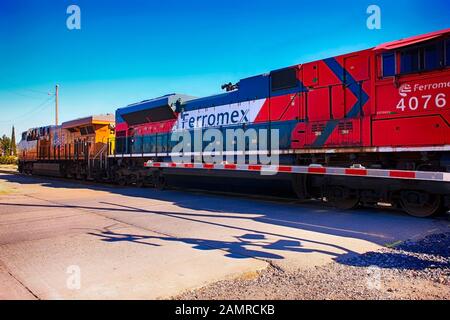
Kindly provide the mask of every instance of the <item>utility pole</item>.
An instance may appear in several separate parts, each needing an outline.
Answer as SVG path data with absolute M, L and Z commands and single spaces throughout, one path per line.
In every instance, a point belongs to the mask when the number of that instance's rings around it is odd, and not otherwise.
M 56 85 L 55 90 L 55 125 L 58 126 L 58 91 L 59 87 L 60 86 Z

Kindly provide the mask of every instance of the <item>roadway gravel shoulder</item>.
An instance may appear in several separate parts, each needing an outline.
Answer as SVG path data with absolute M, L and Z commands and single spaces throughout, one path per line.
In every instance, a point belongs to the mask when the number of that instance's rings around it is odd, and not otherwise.
M 288 271 L 272 266 L 260 272 L 258 276 L 250 279 L 243 278 L 217 282 L 206 287 L 184 293 L 172 298 L 177 299 L 216 299 L 220 300 L 235 299 L 311 299 L 315 300 L 332 299 L 343 299 L 347 300 L 358 299 L 450 299 L 450 232 L 430 235 L 418 241 L 407 241 L 400 244 L 395 247 L 385 248 L 340 261 L 336 261 L 323 266 L 306 270 Z

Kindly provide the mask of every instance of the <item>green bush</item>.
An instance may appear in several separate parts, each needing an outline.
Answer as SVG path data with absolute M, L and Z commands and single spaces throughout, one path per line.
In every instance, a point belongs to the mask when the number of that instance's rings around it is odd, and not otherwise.
M 17 157 L 13 156 L 0 156 L 0 164 L 17 164 L 18 162 Z

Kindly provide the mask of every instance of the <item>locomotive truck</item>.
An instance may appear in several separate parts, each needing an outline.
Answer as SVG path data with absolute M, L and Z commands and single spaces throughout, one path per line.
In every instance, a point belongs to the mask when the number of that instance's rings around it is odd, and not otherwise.
M 168 184 L 183 179 L 217 181 L 233 184 L 252 182 L 256 189 L 264 181 L 275 184 L 280 181 L 287 182 L 301 199 L 315 198 L 324 200 L 342 209 L 349 209 L 361 204 L 391 203 L 414 216 L 424 217 L 448 210 L 450 206 L 450 71 L 450 29 L 439 31 L 383 44 L 369 49 L 279 69 L 222 86 L 227 92 L 211 96 L 198 98 L 181 94 L 171 94 L 129 105 L 116 110 L 114 137 L 107 137 L 101 160 L 94 151 L 82 160 L 83 164 L 53 158 L 21 156 L 19 169 L 26 172 L 36 172 L 45 168 L 51 163 L 59 165 L 54 174 L 112 181 L 120 184 L 147 185 L 163 188 Z M 200 148 L 178 150 L 179 141 L 173 135 L 201 136 L 211 129 L 223 133 L 223 140 L 210 142 L 217 145 L 235 146 L 225 150 L 218 148 L 212 152 L 202 143 Z M 267 132 L 269 143 L 250 138 L 242 145 L 226 134 L 229 129 L 247 131 L 253 129 Z M 268 156 L 276 154 L 279 160 L 276 165 L 264 163 L 254 156 Z M 227 156 L 225 161 L 211 163 L 205 160 L 205 156 Z M 275 150 L 271 144 L 272 132 L 276 132 L 277 142 Z M 53 143 L 50 148 L 61 148 L 62 144 Z M 79 130 L 63 126 L 61 130 Z M 112 128 L 113 122 L 110 118 L 108 128 Z M 183 160 L 175 162 L 181 155 Z

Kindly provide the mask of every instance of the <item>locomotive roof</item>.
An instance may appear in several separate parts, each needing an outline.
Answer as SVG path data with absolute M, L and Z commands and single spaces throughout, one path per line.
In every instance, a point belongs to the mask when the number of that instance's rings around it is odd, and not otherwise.
M 113 114 L 102 114 L 100 115 L 94 115 L 87 117 L 80 118 L 72 120 L 62 123 L 62 128 L 65 129 L 72 128 L 89 125 L 96 124 L 107 124 L 114 123 L 115 119 Z
M 426 41 L 430 40 L 443 36 L 447 34 L 450 34 L 450 28 L 446 29 L 429 33 L 417 36 L 410 37 L 403 39 L 398 40 L 385 43 L 378 46 L 373 49 L 375 50 L 389 50 L 407 46 Z
M 268 96 L 269 92 L 270 78 L 270 74 L 266 73 L 242 79 L 238 83 L 238 89 L 228 92 L 218 94 L 195 99 L 188 101 L 184 104 L 186 111 L 200 109 L 200 108 L 211 107 L 227 104 L 235 103 L 243 101 L 254 100 L 264 98 Z
M 177 101 L 184 102 L 197 98 L 189 95 L 172 93 L 159 97 L 142 101 L 137 103 L 134 103 L 122 108 L 118 108 L 117 111 L 122 114 L 130 113 L 138 111 L 157 108 L 163 106 L 170 106 L 174 105 Z
M 138 125 L 150 121 L 149 118 L 153 121 L 161 121 L 173 119 L 176 117 L 175 112 L 177 102 L 183 103 L 196 98 L 188 95 L 173 93 L 156 98 L 142 101 L 137 103 L 131 104 L 126 107 L 117 109 L 116 112 L 117 123 L 126 122 L 130 125 Z

